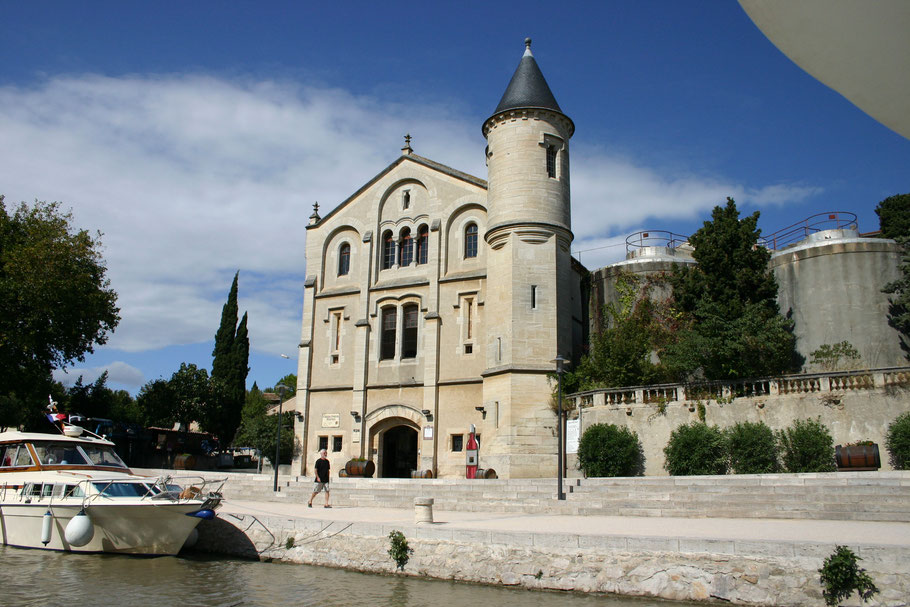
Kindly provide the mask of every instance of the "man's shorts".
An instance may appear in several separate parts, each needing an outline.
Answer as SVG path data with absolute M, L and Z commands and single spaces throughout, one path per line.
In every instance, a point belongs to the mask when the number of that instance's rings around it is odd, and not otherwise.
M 314 485 L 313 494 L 318 493 L 324 490 L 327 493 L 329 493 L 329 483 L 325 482 L 320 482 L 316 481 Z

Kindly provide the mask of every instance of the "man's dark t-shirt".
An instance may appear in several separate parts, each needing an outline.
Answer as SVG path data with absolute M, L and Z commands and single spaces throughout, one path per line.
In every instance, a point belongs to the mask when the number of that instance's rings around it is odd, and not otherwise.
M 329 482 L 329 477 L 330 463 L 328 459 L 323 459 L 321 458 L 316 461 L 315 465 L 316 477 L 316 482 L 321 482 L 325 483 Z

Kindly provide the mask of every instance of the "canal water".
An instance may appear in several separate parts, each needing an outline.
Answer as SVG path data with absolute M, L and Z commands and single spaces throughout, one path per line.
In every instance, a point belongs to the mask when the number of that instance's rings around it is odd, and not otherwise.
M 182 557 L 132 557 L 116 555 L 84 555 L 0 546 L 0 604 L 11 607 L 90 605 L 94 607 L 132 605 L 207 607 L 290 607 L 294 606 L 335 607 L 361 606 L 392 607 L 425 607 L 429 605 L 489 605 L 498 607 L 680 607 L 692 604 L 599 595 L 538 591 L 477 585 L 400 576 L 373 575 L 328 568 L 196 556 Z

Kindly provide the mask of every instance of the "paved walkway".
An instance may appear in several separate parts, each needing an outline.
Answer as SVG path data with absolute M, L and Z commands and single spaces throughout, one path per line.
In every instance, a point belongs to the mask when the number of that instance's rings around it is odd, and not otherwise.
M 880 545 L 910 547 L 910 523 L 815 520 L 695 518 L 554 515 L 481 512 L 441 511 L 434 509 L 434 527 L 442 529 L 522 532 L 592 536 L 646 537 L 716 540 L 760 541 L 860 545 Z M 269 516 L 327 521 L 414 525 L 414 509 L 333 506 L 330 510 L 323 508 L 324 498 L 320 494 L 310 509 L 304 503 L 225 500 L 219 512 L 241 515 Z

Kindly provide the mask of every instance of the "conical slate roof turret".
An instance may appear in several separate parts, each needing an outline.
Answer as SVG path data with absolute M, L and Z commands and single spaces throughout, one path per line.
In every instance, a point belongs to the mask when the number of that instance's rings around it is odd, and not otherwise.
M 525 38 L 526 49 L 518 66 L 508 86 L 495 111 L 494 115 L 507 110 L 522 108 L 540 108 L 553 110 L 562 113 L 560 108 L 530 50 L 531 38 Z

